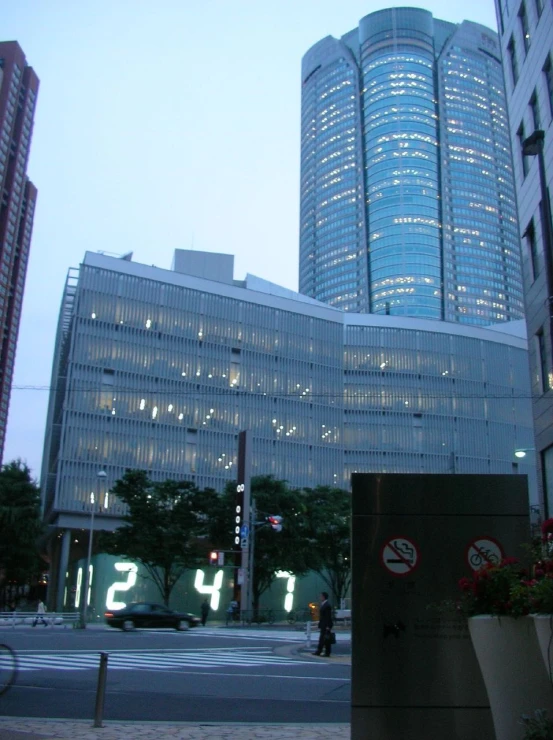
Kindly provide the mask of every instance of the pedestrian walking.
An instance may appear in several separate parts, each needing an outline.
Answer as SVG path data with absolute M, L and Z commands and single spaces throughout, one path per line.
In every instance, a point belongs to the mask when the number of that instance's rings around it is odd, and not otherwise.
M 333 624 L 332 617 L 332 609 L 327 592 L 322 592 L 320 596 L 319 617 L 318 627 L 320 632 L 317 650 L 314 655 L 320 656 L 324 650 L 325 657 L 330 657 L 331 651 L 331 632 Z
M 240 616 L 239 609 L 239 605 L 236 600 L 232 600 L 229 605 L 226 611 L 227 617 L 226 621 L 227 625 L 233 621 L 238 621 Z
M 208 599 L 206 598 L 201 605 L 201 622 L 202 626 L 205 626 L 210 610 L 210 606 L 208 602 Z
M 35 619 L 33 623 L 34 628 L 37 624 L 40 619 L 45 626 L 49 626 L 45 618 L 46 608 L 42 600 L 39 600 L 37 609 L 37 613 Z

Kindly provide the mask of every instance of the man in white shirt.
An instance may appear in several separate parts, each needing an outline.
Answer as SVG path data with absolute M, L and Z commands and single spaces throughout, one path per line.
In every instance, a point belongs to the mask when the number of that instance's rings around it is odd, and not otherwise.
M 45 626 L 49 626 L 44 616 L 46 612 L 46 608 L 42 600 L 39 600 L 37 610 L 37 614 L 33 623 L 34 628 L 37 624 L 40 619 Z

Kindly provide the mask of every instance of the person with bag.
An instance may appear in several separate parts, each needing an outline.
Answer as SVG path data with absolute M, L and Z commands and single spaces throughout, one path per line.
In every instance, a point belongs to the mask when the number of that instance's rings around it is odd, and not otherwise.
M 331 654 L 332 625 L 333 627 L 332 614 L 332 608 L 328 598 L 328 592 L 322 592 L 319 610 L 319 621 L 318 625 L 320 632 L 317 650 L 314 655 L 320 656 L 324 649 L 324 655 L 329 658 Z

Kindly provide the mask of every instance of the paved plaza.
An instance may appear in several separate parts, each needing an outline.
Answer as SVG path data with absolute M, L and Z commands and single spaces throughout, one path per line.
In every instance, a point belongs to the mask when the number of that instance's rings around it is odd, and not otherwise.
M 106 722 L 103 728 L 92 728 L 92 721 L 58 720 L 45 720 L 13 718 L 0 718 L 0 740 L 36 740 L 44 738 L 52 738 L 80 740 L 161 740 L 165 738 L 175 740 L 284 740 L 288 739 L 301 740 L 345 740 L 350 738 L 350 724 L 320 724 L 316 725 L 296 724 L 279 724 L 265 725 L 242 723 L 230 724 L 208 723 L 154 723 Z

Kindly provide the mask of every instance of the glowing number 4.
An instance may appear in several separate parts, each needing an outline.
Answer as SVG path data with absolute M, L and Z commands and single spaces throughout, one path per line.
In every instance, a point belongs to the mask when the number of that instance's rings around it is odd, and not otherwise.
M 220 600 L 220 590 L 222 586 L 224 570 L 219 570 L 215 575 L 213 585 L 211 586 L 204 585 L 204 572 L 198 569 L 196 572 L 195 581 L 194 585 L 197 591 L 201 594 L 211 594 L 210 603 L 210 607 L 215 611 L 218 609 Z
M 127 573 L 127 580 L 122 582 L 118 581 L 113 583 L 108 589 L 106 599 L 106 608 L 114 610 L 125 608 L 126 603 L 113 600 L 117 591 L 128 591 L 135 585 L 137 578 L 137 565 L 130 563 L 121 562 L 114 564 L 115 569 L 118 571 Z

